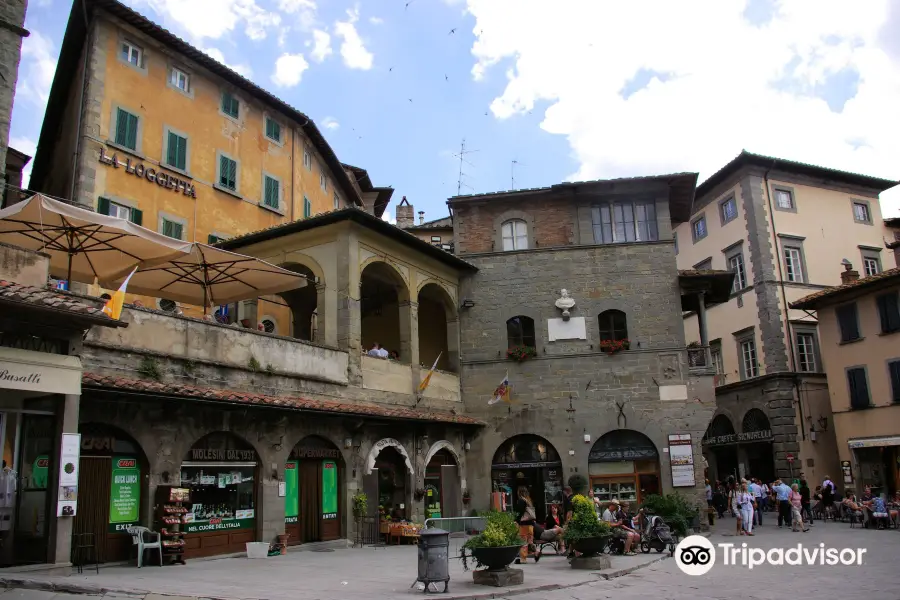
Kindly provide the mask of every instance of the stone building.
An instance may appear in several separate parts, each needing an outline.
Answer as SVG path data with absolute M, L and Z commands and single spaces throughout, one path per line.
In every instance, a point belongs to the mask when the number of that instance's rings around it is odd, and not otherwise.
M 689 220 L 675 228 L 679 269 L 728 269 L 736 272 L 730 298 L 708 313 L 708 335 L 700 333 L 695 312 L 684 313 L 685 339 L 710 349 L 716 369 L 717 410 L 706 438 L 706 454 L 714 477 L 749 474 L 768 480 L 803 473 L 812 482 L 837 472 L 838 453 L 834 436 L 834 421 L 815 318 L 807 311 L 789 309 L 790 303 L 813 291 L 840 283 L 836 267 L 844 259 L 864 266 L 865 274 L 876 274 L 895 265 L 895 256 L 884 247 L 893 237 L 889 224 L 882 220 L 879 194 L 898 182 L 744 152 L 699 185 Z
M 451 215 L 437 219 L 426 221 L 424 211 L 419 211 L 419 222 L 414 221 L 414 207 L 404 196 L 396 208 L 396 218 L 397 226 L 414 235 L 420 239 L 450 252 L 454 252 L 453 224 Z
M 700 443 L 714 409 L 713 379 L 704 359 L 689 369 L 681 312 L 726 299 L 732 274 L 721 272 L 677 272 L 672 227 L 689 219 L 696 173 L 562 184 L 544 188 L 452 197 L 448 202 L 452 211 L 457 255 L 479 268 L 461 282 L 460 351 L 463 372 L 462 394 L 467 414 L 490 425 L 472 443 L 468 464 L 468 480 L 473 497 L 482 503 L 492 492 L 494 502 L 510 502 L 517 486 L 529 486 L 541 517 L 548 502 L 559 501 L 561 488 L 572 474 L 585 475 L 600 498 L 640 501 L 653 492 L 702 491 L 704 470 Z M 511 392 L 501 402 L 489 403 L 505 380 Z M 514 360 L 524 353 L 528 360 Z
M 27 0 L 5 0 L 0 6 L 0 189 L 4 189 L 7 179 L 5 174 L 11 119 L 21 54 L 22 40 L 30 34 L 24 27 L 27 4 Z

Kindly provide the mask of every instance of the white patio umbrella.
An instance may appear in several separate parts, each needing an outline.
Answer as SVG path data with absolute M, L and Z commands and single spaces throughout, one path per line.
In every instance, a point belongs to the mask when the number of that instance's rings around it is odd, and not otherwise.
M 308 283 L 303 275 L 278 267 L 257 258 L 234 253 L 200 243 L 193 243 L 187 253 L 166 261 L 142 263 L 128 283 L 128 292 L 157 297 L 207 307 L 214 304 L 224 304 L 303 287 Z M 119 284 L 128 274 L 123 272 L 114 283 Z
M 125 220 L 76 207 L 36 193 L 29 199 L 0 210 L 0 241 L 24 248 L 44 252 L 50 256 L 50 271 L 54 276 L 92 284 L 95 277 L 103 281 L 129 270 L 143 261 L 157 261 L 182 254 L 190 249 L 190 244 L 149 230 Z

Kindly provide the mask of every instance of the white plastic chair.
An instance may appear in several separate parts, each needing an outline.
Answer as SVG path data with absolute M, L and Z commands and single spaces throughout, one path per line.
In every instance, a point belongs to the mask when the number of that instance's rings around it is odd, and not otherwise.
M 137 567 L 141 568 L 143 564 L 144 551 L 156 549 L 159 554 L 159 565 L 163 566 L 161 536 L 159 533 L 151 531 L 149 528 L 141 526 L 134 526 L 127 529 L 128 533 L 132 536 L 133 544 L 138 547 Z

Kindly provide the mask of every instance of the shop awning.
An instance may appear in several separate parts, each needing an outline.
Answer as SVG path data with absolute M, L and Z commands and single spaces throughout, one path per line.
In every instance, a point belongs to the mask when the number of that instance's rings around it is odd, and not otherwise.
M 76 356 L 66 356 L 4 347 L 0 347 L 0 389 L 8 389 L 51 394 L 81 394 L 82 366 L 80 359 Z
M 895 436 L 889 436 L 868 438 L 856 439 L 852 439 L 848 440 L 848 445 L 851 449 L 873 447 L 900 446 L 900 435 Z

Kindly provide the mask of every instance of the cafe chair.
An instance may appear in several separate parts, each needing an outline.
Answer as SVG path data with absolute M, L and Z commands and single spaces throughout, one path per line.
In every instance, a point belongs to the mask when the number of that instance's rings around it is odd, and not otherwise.
M 132 536 L 133 544 L 137 546 L 138 550 L 137 563 L 138 568 L 142 568 L 144 553 L 147 550 L 157 550 L 159 557 L 159 566 L 163 566 L 161 536 L 159 533 L 151 531 L 149 528 L 141 526 L 134 526 L 127 529 L 127 532 Z

